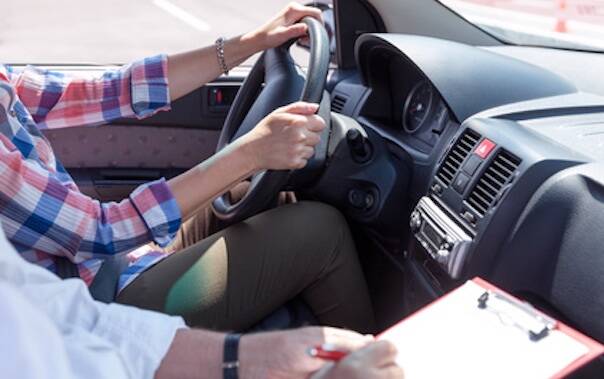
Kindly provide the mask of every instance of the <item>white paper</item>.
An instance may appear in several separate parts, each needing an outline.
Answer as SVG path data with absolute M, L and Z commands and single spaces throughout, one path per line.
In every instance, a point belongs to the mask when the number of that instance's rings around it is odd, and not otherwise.
M 522 379 L 550 378 L 577 359 L 589 352 L 586 346 L 561 332 L 554 330 L 546 337 L 537 342 L 531 341 L 526 332 L 515 326 L 507 319 L 502 320 L 499 313 L 477 308 L 477 299 L 485 290 L 475 283 L 470 281 L 444 298 L 379 337 L 391 341 L 398 347 L 397 363 L 404 369 L 406 379 L 440 378 L 455 379 L 459 378 Z M 489 309 L 492 303 L 489 299 Z

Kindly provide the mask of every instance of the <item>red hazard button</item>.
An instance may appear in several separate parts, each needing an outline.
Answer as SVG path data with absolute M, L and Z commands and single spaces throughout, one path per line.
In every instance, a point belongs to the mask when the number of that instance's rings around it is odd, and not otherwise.
M 475 154 L 479 156 L 480 158 L 485 159 L 486 159 L 496 146 L 496 144 L 488 139 L 484 139 L 475 150 Z

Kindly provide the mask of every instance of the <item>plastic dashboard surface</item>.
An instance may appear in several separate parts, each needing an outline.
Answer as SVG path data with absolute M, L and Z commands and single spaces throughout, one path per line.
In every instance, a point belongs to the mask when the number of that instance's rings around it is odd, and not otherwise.
M 394 34 L 365 34 L 358 39 L 356 45 L 356 57 L 365 85 L 370 88 L 381 84 L 376 81 L 388 57 L 395 55 L 403 58 L 431 81 L 458 121 L 462 122 L 471 116 L 485 110 L 502 105 L 546 97 L 573 93 L 578 91 L 574 85 L 561 77 L 547 70 L 524 62 L 482 49 L 454 42 L 421 36 Z
M 371 127 L 385 138 L 401 146 L 417 163 L 421 162 L 425 166 L 430 165 L 460 124 L 476 114 L 518 103 L 524 103 L 546 98 L 572 96 L 577 94 L 577 88 L 565 79 L 545 69 L 480 48 L 440 39 L 410 35 L 388 34 L 365 34 L 356 41 L 356 55 L 360 76 L 338 82 L 332 93 L 333 100 L 344 102 L 342 112 Z
M 428 196 L 473 238 L 464 274 L 465 278 L 478 275 L 488 278 L 510 291 L 534 295 L 557 310 L 581 330 L 604 342 L 604 299 L 602 240 L 604 196 L 604 148 L 604 98 L 578 92 L 574 84 L 545 69 L 482 49 L 442 40 L 406 35 L 369 34 L 358 39 L 356 50 L 362 82 L 354 85 L 363 88 L 349 114 L 384 137 L 396 142 L 397 134 L 392 132 L 392 126 L 398 126 L 398 146 L 414 157 L 407 142 L 412 133 L 405 131 L 396 114 L 406 107 L 406 101 L 420 82 L 427 81 L 435 88 L 435 99 L 445 105 L 453 126 L 449 123 L 422 162 L 414 158 L 411 200 L 417 202 L 421 196 Z M 410 242 L 407 256 L 415 275 L 425 276 L 417 282 L 442 284 L 441 290 L 455 284 L 438 265 L 426 263 L 431 259 L 420 244 Z M 469 129 L 478 136 L 446 183 L 439 178 L 439 172 L 457 143 Z M 495 148 L 483 158 L 477 169 L 468 168 L 473 155 L 479 155 L 483 140 L 494 142 Z M 494 175 L 493 166 L 509 173 L 500 186 L 493 187 L 486 177 Z M 386 123 L 380 123 L 378 108 L 393 115 Z M 486 203 L 479 204 L 486 188 L 493 191 Z M 501 168 L 501 163 L 511 158 L 515 165 Z M 465 184 L 455 182 L 462 174 L 467 176 Z
M 541 305 L 550 308 L 579 329 L 600 341 L 604 341 L 604 300 L 601 295 L 604 290 L 604 258 L 601 247 L 603 242 L 601 230 L 604 226 L 604 166 L 599 155 L 593 153 L 602 142 L 600 138 L 587 139 L 579 147 L 577 140 L 584 137 L 581 133 L 571 139 L 562 132 L 551 132 L 567 125 L 584 125 L 587 117 L 592 122 L 590 131 L 602 132 L 603 114 L 587 115 L 582 114 L 534 119 L 521 122 L 501 119 L 470 119 L 465 123 L 437 166 L 429 195 L 452 221 L 473 237 L 466 260 L 462 280 L 478 275 L 498 284 L 508 290 L 539 301 Z M 476 142 L 461 161 L 450 181 L 443 181 L 440 172 L 457 146 L 464 143 L 464 138 L 469 132 L 476 138 Z M 432 259 L 417 245 L 411 245 L 411 255 L 434 277 L 440 277 L 444 288 L 451 284 L 442 273 L 447 268 L 426 265 L 423 261 Z M 471 176 L 467 173 L 471 160 L 480 154 L 482 144 L 486 139 L 495 145 Z M 501 181 L 502 185 L 497 187 L 491 179 L 506 173 L 499 160 L 502 156 L 516 158 L 517 166 L 509 171 L 509 178 Z M 484 209 L 478 208 L 473 198 L 478 195 L 487 197 L 490 191 L 493 198 L 484 203 Z M 465 186 L 459 189 L 455 179 L 467 174 L 469 178 Z

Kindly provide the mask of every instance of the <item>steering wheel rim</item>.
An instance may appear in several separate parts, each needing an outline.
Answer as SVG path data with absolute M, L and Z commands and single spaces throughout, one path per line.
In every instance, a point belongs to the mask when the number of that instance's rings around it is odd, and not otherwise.
M 217 153 L 225 148 L 233 141 L 249 131 L 264 117 L 279 107 L 299 100 L 314 103 L 322 103 L 319 113 L 324 119 L 329 117 L 329 112 L 325 116 L 325 108 L 329 106 L 329 102 L 324 100 L 324 89 L 330 62 L 329 40 L 324 26 L 314 18 L 307 17 L 302 20 L 307 26 L 310 42 L 310 58 L 306 77 L 302 76 L 288 50 L 295 41 L 291 40 L 281 46 L 265 51 L 257 61 L 239 91 L 230 109 L 221 132 L 217 147 Z M 242 220 L 268 208 L 278 193 L 287 183 L 293 171 L 278 171 L 268 170 L 253 175 L 248 191 L 240 201 L 232 203 L 227 192 L 212 201 L 212 208 L 217 217 L 223 220 L 233 222 Z M 305 169 L 295 171 L 316 170 L 325 161 L 329 128 L 326 128 L 321 136 L 321 141 L 315 149 L 315 156 L 310 159 Z

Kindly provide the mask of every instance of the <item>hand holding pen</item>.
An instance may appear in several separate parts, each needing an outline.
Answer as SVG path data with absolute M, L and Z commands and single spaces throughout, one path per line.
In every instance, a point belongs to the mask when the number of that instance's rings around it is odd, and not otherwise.
M 403 370 L 396 364 L 397 350 L 390 342 L 384 341 L 376 341 L 359 350 L 352 352 L 341 350 L 330 344 L 325 344 L 309 348 L 307 352 L 310 356 L 332 362 L 313 375 L 310 379 L 400 379 L 404 378 Z

